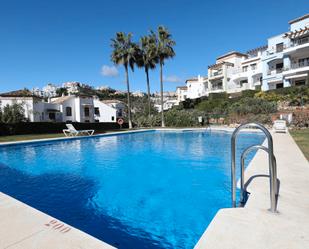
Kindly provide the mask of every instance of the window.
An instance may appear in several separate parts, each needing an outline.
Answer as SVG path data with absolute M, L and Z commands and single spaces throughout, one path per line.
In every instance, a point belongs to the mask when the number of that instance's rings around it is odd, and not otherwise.
M 100 116 L 100 111 L 98 107 L 95 107 L 94 110 L 95 115 Z
M 70 107 L 66 107 L 66 116 L 72 116 L 72 108 Z
M 283 83 L 278 83 L 280 84 L 276 84 L 276 89 L 283 88 Z
M 248 83 L 248 80 L 241 80 L 240 82 L 240 86 L 244 86 L 242 85 Z
M 276 51 L 277 53 L 282 52 L 284 47 L 283 44 L 284 43 L 278 43 L 280 44 L 276 44 Z
M 307 84 L 306 83 L 306 81 L 304 80 L 296 80 L 295 82 L 295 86 L 299 86 Z
M 114 121 L 115 119 L 115 117 L 113 116 L 111 116 L 111 120 Z
M 248 66 L 244 66 L 243 68 L 242 66 L 242 71 L 245 72 L 249 71 L 248 70 Z
M 85 107 L 84 110 L 84 115 L 85 117 L 89 117 L 90 116 L 90 112 L 89 107 Z
M 95 123 L 99 123 L 99 120 L 97 119 L 95 119 Z
M 280 63 L 276 64 L 276 73 L 281 73 L 283 70 L 283 63 Z
M 257 68 L 257 64 L 255 63 L 256 64 L 251 64 L 251 70 L 256 70 Z
M 54 112 L 50 112 L 52 113 L 48 113 L 50 114 L 48 115 L 50 120 L 55 120 L 56 118 L 55 113 Z
M 118 112 L 118 116 L 121 117 L 122 115 L 122 109 L 119 109 Z
M 90 121 L 89 120 L 85 120 L 85 123 L 90 123 Z
M 44 112 L 42 112 L 42 118 L 43 122 L 45 117 L 44 116 Z

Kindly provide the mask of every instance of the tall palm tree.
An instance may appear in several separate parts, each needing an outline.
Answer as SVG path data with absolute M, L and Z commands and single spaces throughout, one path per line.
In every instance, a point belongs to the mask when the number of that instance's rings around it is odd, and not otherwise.
M 111 56 L 111 59 L 114 64 L 119 65 L 123 65 L 125 69 L 125 73 L 127 89 L 127 96 L 128 118 L 129 126 L 130 130 L 132 128 L 131 111 L 130 92 L 129 75 L 128 68 L 130 67 L 133 73 L 134 69 L 134 66 L 137 60 L 138 46 L 138 45 L 133 42 L 132 39 L 132 34 L 130 33 L 127 34 L 122 32 L 117 32 L 116 35 L 115 39 L 112 39 L 112 41 L 111 45 L 113 49 Z
M 141 37 L 140 40 L 139 60 L 138 65 L 139 66 L 144 68 L 146 76 L 147 89 L 148 101 L 148 113 L 149 119 L 151 116 L 151 106 L 150 91 L 149 70 L 150 68 L 151 70 L 155 68 L 157 63 L 159 62 L 157 54 L 156 37 L 154 33 L 149 34 L 151 35 Z
M 161 105 L 161 127 L 165 127 L 164 115 L 163 106 L 163 66 L 166 59 L 172 58 L 175 56 L 175 52 L 173 48 L 176 44 L 176 43 L 173 39 L 172 41 L 172 36 L 167 29 L 163 26 L 159 26 L 157 32 L 158 32 L 157 37 L 157 54 L 159 59 L 160 69 L 160 85 Z

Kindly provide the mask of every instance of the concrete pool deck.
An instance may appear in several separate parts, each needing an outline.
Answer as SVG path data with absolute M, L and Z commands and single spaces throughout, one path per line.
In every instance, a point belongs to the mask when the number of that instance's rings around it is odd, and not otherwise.
M 269 183 L 269 178 L 265 177 L 258 177 L 253 180 L 247 189 L 251 194 L 244 208 L 237 208 L 221 209 L 216 215 L 195 247 L 195 249 L 238 249 L 243 248 L 258 249 L 262 248 L 277 249 L 300 249 L 309 248 L 309 163 L 302 153 L 289 133 L 285 134 L 274 133 L 273 135 L 274 147 L 274 151 L 277 161 L 278 178 L 280 181 L 280 186 L 278 202 L 278 213 L 272 213 L 268 210 L 270 206 Z M 268 166 L 267 157 L 263 151 L 259 151 L 255 156 L 251 162 L 245 173 L 245 179 L 249 179 L 250 176 L 262 174 L 268 174 Z
M 280 182 L 280 194 L 278 202 L 278 214 L 273 214 L 268 211 L 270 205 L 269 190 L 269 179 L 264 177 L 255 178 L 247 190 L 251 193 L 245 208 L 238 208 L 220 209 L 195 247 L 197 249 L 207 249 L 214 248 L 218 249 L 249 248 L 292 249 L 309 248 L 309 163 L 289 134 L 273 134 L 275 155 L 277 159 L 278 175 Z M 100 249 L 115 248 L 85 233 L 4 194 L 0 192 L 0 248 L 20 248 L 35 249 L 42 248 L 46 249 L 53 248 L 69 249 L 78 248 Z M 245 173 L 245 178 L 258 174 L 268 174 L 267 156 L 260 150 L 251 162 Z M 68 139 L 66 138 L 57 138 L 32 141 L 5 143 L 0 143 L 3 145 L 21 144 Z M 138 130 L 104 134 L 93 137 L 99 137 L 151 130 Z M 232 132 L 233 128 L 217 127 L 211 127 L 212 131 L 221 130 Z M 168 131 L 173 131 L 181 129 L 164 129 Z M 198 130 L 195 128 L 183 130 Z
M 115 248 L 85 233 L 62 222 L 23 203 L 11 197 L 0 192 L 0 249 L 53 249 L 57 248 L 66 249 L 71 249 L 75 248 L 84 249 L 112 249 Z

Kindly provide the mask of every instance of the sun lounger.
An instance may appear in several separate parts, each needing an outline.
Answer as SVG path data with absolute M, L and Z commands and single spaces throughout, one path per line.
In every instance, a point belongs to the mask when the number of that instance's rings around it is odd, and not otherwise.
M 287 132 L 287 128 L 286 121 L 284 120 L 275 120 L 273 126 L 274 133 L 275 132 L 281 132 L 285 133 Z
M 94 134 L 94 130 L 76 130 L 74 126 L 71 124 L 66 124 L 66 125 L 68 129 L 64 129 L 63 132 L 65 136 L 72 136 L 85 135 L 92 136 Z

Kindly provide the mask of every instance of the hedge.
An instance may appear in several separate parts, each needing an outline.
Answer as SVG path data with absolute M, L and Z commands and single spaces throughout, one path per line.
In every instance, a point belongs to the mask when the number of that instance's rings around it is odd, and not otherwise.
M 66 129 L 65 123 L 47 122 L 23 122 L 19 123 L 0 123 L 0 136 L 9 135 L 15 135 L 34 134 L 57 133 L 61 133 L 63 129 Z M 77 130 L 88 129 L 93 129 L 97 132 L 103 132 L 107 130 L 115 130 L 120 129 L 120 126 L 116 123 L 79 123 L 76 122 L 72 123 Z M 123 124 L 122 128 L 127 128 L 129 124 Z

